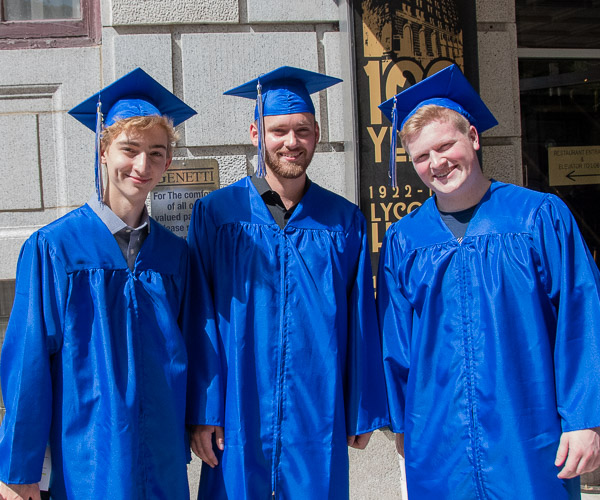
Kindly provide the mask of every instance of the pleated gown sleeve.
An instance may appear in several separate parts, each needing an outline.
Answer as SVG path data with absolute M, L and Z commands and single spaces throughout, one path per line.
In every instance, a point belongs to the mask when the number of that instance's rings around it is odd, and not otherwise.
M 563 432 L 600 426 L 600 386 L 597 375 L 600 362 L 600 274 L 571 213 L 562 201 L 550 195 L 546 202 L 541 206 L 536 218 L 535 245 L 539 250 L 541 274 L 546 290 L 556 309 L 556 330 L 554 342 L 554 356 L 557 404 Z
M 346 399 L 346 423 L 348 436 L 362 434 L 387 425 L 389 421 L 381 356 L 381 347 L 378 331 L 378 324 L 374 298 L 373 283 L 365 219 L 357 210 L 355 227 L 356 233 L 353 237 L 360 245 L 356 265 L 356 274 L 352 284 L 348 302 L 349 318 L 349 330 Z
M 18 262 L 15 299 L 4 341 L 0 363 L 0 375 L 2 382 L 2 392 L 7 413 L 0 429 L 0 480 L 8 484 L 26 484 L 38 482 L 41 478 L 43 458 L 48 440 L 52 414 L 51 357 L 61 346 L 67 282 L 65 270 L 60 260 L 53 253 L 40 233 L 36 233 L 23 245 Z
M 212 290 L 214 279 L 230 279 L 226 276 L 213 277 L 211 262 L 214 243 L 216 239 L 216 229 L 202 202 L 197 202 L 193 211 L 188 234 L 188 241 L 190 253 L 190 267 L 187 298 L 188 302 L 184 316 L 184 329 L 187 337 L 188 363 L 188 391 L 186 419 L 188 425 L 211 425 L 224 426 L 225 376 L 223 346 L 216 327 Z
M 382 243 L 377 278 L 377 308 L 381 333 L 385 332 L 381 337 L 385 378 L 387 389 L 388 402 L 390 413 L 391 429 L 397 433 L 404 433 L 404 420 L 405 398 L 410 367 L 410 341 L 412 329 L 412 322 L 413 308 L 403 293 L 398 274 L 400 270 L 399 260 L 401 253 L 401 249 L 397 248 L 396 239 L 392 236 L 392 232 L 388 231 Z

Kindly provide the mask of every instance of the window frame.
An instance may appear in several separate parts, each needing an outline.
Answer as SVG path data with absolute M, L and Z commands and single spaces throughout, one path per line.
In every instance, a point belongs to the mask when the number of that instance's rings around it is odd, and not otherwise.
M 81 0 L 81 19 L 60 19 L 17 21 L 5 21 L 0 17 L 0 49 L 60 48 L 65 47 L 81 47 L 99 45 L 101 38 L 100 5 L 100 0 Z M 0 0 L 0 15 L 2 17 L 4 0 Z

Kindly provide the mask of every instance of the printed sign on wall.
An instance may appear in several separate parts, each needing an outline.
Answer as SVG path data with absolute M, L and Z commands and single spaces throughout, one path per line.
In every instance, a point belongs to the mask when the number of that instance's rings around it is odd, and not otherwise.
M 174 160 L 155 189 L 151 192 L 150 197 L 151 214 L 154 219 L 179 236 L 186 238 L 191 218 L 192 209 L 196 200 L 205 196 L 219 187 L 218 162 L 214 159 L 194 159 L 190 160 Z
M 574 147 L 548 147 L 548 154 L 549 176 L 549 186 L 565 185 L 570 186 L 578 184 L 600 184 L 600 146 L 576 146 Z

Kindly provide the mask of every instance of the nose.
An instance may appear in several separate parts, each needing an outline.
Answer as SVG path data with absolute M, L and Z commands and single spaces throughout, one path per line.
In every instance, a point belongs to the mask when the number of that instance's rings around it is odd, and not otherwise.
M 141 152 L 136 156 L 135 160 L 134 165 L 135 170 L 139 172 L 144 172 L 149 168 L 150 164 L 150 158 L 148 154 L 144 152 Z
M 296 147 L 298 141 L 295 132 L 291 129 L 286 136 L 285 139 L 284 144 L 287 148 L 292 149 Z
M 445 164 L 446 160 L 444 156 L 434 151 L 433 151 L 431 152 L 430 153 L 430 164 L 432 168 L 436 168 Z

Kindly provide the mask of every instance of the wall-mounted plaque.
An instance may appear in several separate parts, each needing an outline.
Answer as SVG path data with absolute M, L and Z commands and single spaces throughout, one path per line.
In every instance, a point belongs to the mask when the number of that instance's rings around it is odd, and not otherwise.
M 218 162 L 214 159 L 187 159 L 185 160 L 174 160 L 171 165 L 150 195 L 150 209 L 152 217 L 177 235 L 186 237 L 194 204 L 199 199 L 219 188 Z

